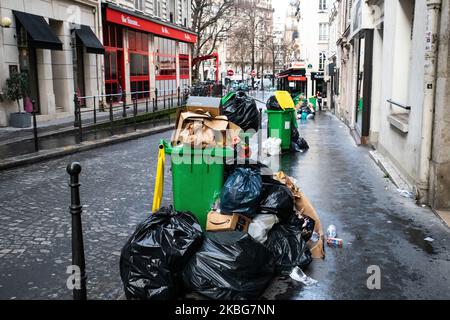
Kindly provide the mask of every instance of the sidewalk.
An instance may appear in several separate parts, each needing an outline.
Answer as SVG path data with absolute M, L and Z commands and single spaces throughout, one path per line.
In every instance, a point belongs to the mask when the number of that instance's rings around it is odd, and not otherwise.
M 74 127 L 74 113 L 66 117 L 47 121 L 37 121 L 37 127 L 38 137 L 43 137 L 55 134 L 77 130 L 77 127 Z M 34 138 L 33 133 L 33 126 L 26 128 L 0 127 L 0 146 L 27 140 Z M 85 127 L 94 124 L 94 112 L 92 108 L 81 108 L 82 123 L 82 127 Z M 104 111 L 96 110 L 96 123 L 109 122 L 109 108 Z M 118 105 L 115 105 L 113 115 L 114 120 L 118 120 L 123 118 L 122 114 L 123 112 L 122 107 Z M 146 103 L 144 101 L 138 103 L 138 115 L 146 111 Z M 158 101 L 157 111 L 170 108 L 167 101 L 165 107 L 163 101 Z M 126 114 L 128 118 L 133 116 L 133 108 L 131 104 L 127 104 Z M 152 102 L 149 100 L 148 109 L 149 112 L 154 112 Z M 178 104 L 176 96 L 174 99 L 174 105 Z

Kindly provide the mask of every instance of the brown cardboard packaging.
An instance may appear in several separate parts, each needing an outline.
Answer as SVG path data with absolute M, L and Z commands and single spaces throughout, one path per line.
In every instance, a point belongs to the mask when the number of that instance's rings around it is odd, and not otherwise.
M 209 231 L 240 231 L 247 232 L 251 219 L 242 215 L 237 214 L 227 215 L 221 214 L 215 211 L 208 212 L 206 230 Z
M 320 236 L 319 240 L 315 242 L 309 241 L 307 244 L 310 249 L 313 258 L 325 258 L 324 243 L 324 235 L 321 223 L 318 215 L 315 209 L 309 200 L 299 188 L 293 183 L 292 179 L 283 172 L 279 172 L 274 175 L 274 178 L 287 186 L 291 191 L 294 196 L 295 200 L 295 207 L 298 212 L 303 215 L 307 216 L 311 218 L 315 221 L 314 230 Z
M 238 126 L 233 123 L 228 121 L 227 116 L 219 115 L 217 109 L 209 108 L 188 107 L 185 112 L 180 112 L 177 116 L 175 131 L 172 138 L 172 145 L 178 145 L 183 143 L 187 143 L 193 145 L 198 145 L 202 144 L 202 147 L 211 146 L 232 146 L 233 142 L 237 139 L 241 130 Z

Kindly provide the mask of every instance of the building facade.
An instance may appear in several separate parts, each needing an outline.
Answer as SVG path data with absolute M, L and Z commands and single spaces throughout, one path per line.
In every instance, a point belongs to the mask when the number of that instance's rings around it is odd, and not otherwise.
M 11 113 L 18 111 L 17 104 L 6 99 L 3 92 L 7 79 L 11 73 L 17 71 L 27 75 L 28 83 L 27 96 L 20 101 L 21 111 L 32 112 L 31 101 L 36 101 L 39 122 L 72 116 L 74 111 L 74 92 L 79 97 L 98 96 L 100 101 L 104 95 L 126 92 L 141 92 L 137 97 L 150 97 L 150 90 L 153 95 L 156 88 L 160 94 L 176 94 L 178 89 L 190 84 L 191 72 L 191 48 L 197 37 L 189 30 L 191 22 L 191 0 L 119 0 L 106 2 L 98 0 L 31 0 L 5 1 L 1 0 L 0 5 L 1 18 L 10 18 L 13 24 L 8 28 L 2 28 L 0 35 L 0 62 L 2 70 L 0 74 L 0 126 L 8 126 Z M 92 107 L 93 99 L 79 99 L 83 106 Z
M 191 49 L 197 38 L 195 34 L 189 30 L 190 24 L 190 1 L 179 0 L 112 1 L 102 4 L 102 21 L 103 41 L 105 48 L 105 61 L 104 70 L 105 94 L 114 94 L 118 92 L 138 92 L 137 98 L 153 97 L 156 88 L 158 96 L 167 95 L 176 95 L 178 89 L 190 85 L 191 73 Z
M 27 75 L 28 83 L 27 97 L 20 101 L 21 111 L 32 112 L 32 100 L 36 101 L 36 108 L 39 112 L 38 120 L 49 120 L 68 116 L 73 114 L 73 97 L 80 83 L 83 83 L 83 93 L 87 95 L 96 95 L 102 91 L 101 70 L 103 48 L 96 36 L 100 32 L 101 24 L 99 17 L 100 7 L 98 1 L 69 1 L 59 0 L 39 1 L 38 0 L 0 1 L 0 13 L 2 18 L 9 18 L 13 24 L 8 28 L 2 28 L 0 44 L 0 87 L 2 92 L 0 102 L 0 126 L 8 126 L 11 112 L 18 112 L 16 102 L 7 101 L 3 93 L 7 80 L 12 72 L 19 72 Z
M 306 71 L 308 96 L 312 96 L 319 92 L 325 99 L 326 95 L 325 68 L 327 60 L 328 43 L 329 35 L 329 21 L 328 8 L 330 0 L 298 0 L 299 5 L 298 8 L 300 18 L 299 23 L 300 61 L 306 66 Z
M 436 0 L 400 0 L 386 1 L 380 0 L 358 1 L 339 0 L 336 5 L 343 18 L 338 24 L 337 56 L 335 69 L 339 71 L 339 98 L 336 104 L 336 113 L 351 129 L 357 142 L 364 144 L 370 143 L 376 151 L 394 166 L 406 183 L 422 203 L 427 203 L 437 209 L 450 209 L 450 115 L 448 78 L 449 66 L 448 39 L 450 10 L 448 1 Z

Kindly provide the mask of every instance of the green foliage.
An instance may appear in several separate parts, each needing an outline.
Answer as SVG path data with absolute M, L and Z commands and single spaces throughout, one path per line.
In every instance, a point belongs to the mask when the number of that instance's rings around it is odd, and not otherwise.
M 19 100 L 27 96 L 27 90 L 28 82 L 26 74 L 22 73 L 14 72 L 6 81 L 6 87 L 4 91 L 6 99 L 12 101 L 16 101 L 20 112 L 20 107 Z

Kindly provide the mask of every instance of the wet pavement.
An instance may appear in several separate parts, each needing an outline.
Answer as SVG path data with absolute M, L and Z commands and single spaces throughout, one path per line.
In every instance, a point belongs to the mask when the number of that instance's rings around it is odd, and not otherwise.
M 298 180 L 300 186 L 316 208 L 325 228 L 330 224 L 336 225 L 338 236 L 344 240 L 344 248 L 326 248 L 326 259 L 313 261 L 305 273 L 319 282 L 316 286 L 306 287 L 288 278 L 277 278 L 262 298 L 274 299 L 449 299 L 450 275 L 449 230 L 429 209 L 418 206 L 410 199 L 404 198 L 370 159 L 366 148 L 356 146 L 349 134 L 348 129 L 332 115 L 323 112 L 316 120 L 300 124 L 301 135 L 308 141 L 311 149 L 304 153 L 283 155 L 279 164 L 281 169 Z M 28 166 L 0 172 L 0 299 L 71 299 L 71 292 L 66 286 L 66 269 L 71 260 L 68 176 L 64 167 L 72 161 L 80 161 L 83 168 L 81 176 L 81 195 L 84 208 L 83 221 L 88 279 L 88 298 L 93 299 L 115 299 L 122 293 L 119 272 L 119 257 L 122 246 L 137 224 L 150 214 L 157 155 L 157 144 L 160 138 L 169 139 L 170 131 L 155 135 Z M 372 265 L 379 266 L 381 273 L 381 290 L 368 290 L 366 283 L 368 277 L 367 268 Z M 170 171 L 166 168 L 164 204 L 171 203 Z M 428 236 L 434 239 L 431 244 L 423 240 Z
M 357 147 L 349 134 L 349 129 L 329 113 L 323 113 L 314 120 L 300 124 L 300 131 L 311 147 L 307 153 L 284 155 L 280 164 L 283 171 L 297 179 L 300 186 L 316 208 L 325 229 L 331 223 L 337 227 L 338 237 L 344 240 L 344 248 L 334 248 L 326 247 L 326 259 L 314 261 L 304 273 L 318 281 L 316 286 L 304 287 L 290 279 L 277 279 L 265 294 L 266 298 L 275 299 L 450 299 L 450 243 L 449 230 L 434 214 L 429 208 L 416 205 L 413 200 L 401 196 L 396 189 L 369 157 L 367 148 Z M 368 290 L 367 281 L 372 272 L 368 275 L 367 270 L 370 265 L 379 266 L 381 275 L 381 290 Z M 426 237 L 434 238 L 433 242 L 424 241 Z

